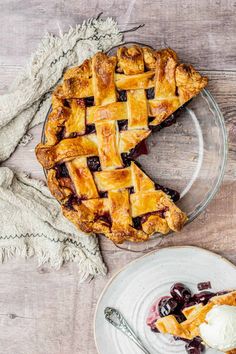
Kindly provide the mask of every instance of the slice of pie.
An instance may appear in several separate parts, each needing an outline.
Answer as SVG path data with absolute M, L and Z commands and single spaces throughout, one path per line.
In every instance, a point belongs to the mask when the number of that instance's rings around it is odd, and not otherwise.
M 170 49 L 154 50 L 137 46 L 119 48 L 115 56 L 109 56 L 103 53 L 98 53 L 91 58 L 84 61 L 80 66 L 71 68 L 65 72 L 62 83 L 56 88 L 52 96 L 52 108 L 46 123 L 45 132 L 46 141 L 36 146 L 36 157 L 47 172 L 48 185 L 52 194 L 61 203 L 63 214 L 84 232 L 103 234 L 118 244 L 126 240 L 138 242 L 147 240 L 151 235 L 157 232 L 165 234 L 171 230 L 180 231 L 188 217 L 174 203 L 178 198 L 178 194 L 153 182 L 134 160 L 134 153 L 143 141 L 156 129 L 170 124 L 172 115 L 207 85 L 207 78 L 203 77 L 190 65 L 180 64 L 175 52 Z
M 231 349 L 226 353 L 231 354 L 236 353 L 236 328 L 231 328 L 236 325 L 236 290 L 217 293 L 209 291 L 203 291 L 197 294 L 192 295 L 190 290 L 184 284 L 176 283 L 171 287 L 171 296 L 166 296 L 158 300 L 152 309 L 147 322 L 153 331 L 159 332 L 165 334 L 170 334 L 174 336 L 176 340 L 180 339 L 186 341 L 186 352 L 200 354 L 205 350 L 202 342 L 205 338 L 205 332 L 208 338 L 210 334 L 210 341 L 216 344 L 216 349 L 219 341 L 222 346 L 227 347 L 227 344 Z M 223 344 L 217 337 L 217 330 L 221 333 L 227 331 L 227 324 L 223 323 L 222 329 L 218 324 L 220 321 L 224 321 L 223 317 L 226 310 L 231 315 L 226 318 L 233 318 L 233 323 L 230 323 L 228 329 L 229 333 L 223 333 Z M 235 348 L 230 347 L 231 342 L 235 343 Z M 209 314 L 213 315 L 210 318 Z M 231 337 L 228 340 L 227 336 Z M 227 340 L 230 342 L 228 345 Z

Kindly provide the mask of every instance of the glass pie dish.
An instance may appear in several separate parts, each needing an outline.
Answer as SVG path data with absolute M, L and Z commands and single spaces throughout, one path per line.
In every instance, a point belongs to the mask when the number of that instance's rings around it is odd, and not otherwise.
M 212 96 L 207 90 L 203 90 L 198 96 L 192 99 L 187 106 L 181 109 L 176 116 L 176 123 L 152 133 L 146 141 L 148 153 L 143 154 L 134 159 L 141 164 L 145 172 L 157 183 L 166 187 L 176 190 L 180 193 L 180 200 L 176 203 L 188 216 L 188 223 L 195 219 L 206 207 L 218 190 L 223 177 L 226 162 L 227 152 L 227 137 L 224 123 L 224 119 L 217 104 Z M 132 42 L 121 44 L 126 46 L 137 44 L 143 46 L 143 44 Z M 112 51 L 117 50 L 116 46 L 107 53 L 112 55 Z M 44 128 L 41 141 L 45 142 Z M 151 237 L 154 238 L 161 236 L 157 233 Z

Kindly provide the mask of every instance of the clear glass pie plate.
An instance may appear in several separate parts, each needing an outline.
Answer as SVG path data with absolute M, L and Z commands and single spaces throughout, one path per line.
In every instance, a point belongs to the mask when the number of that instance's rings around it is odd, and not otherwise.
M 136 160 L 141 164 L 143 170 L 156 182 L 166 187 L 177 190 L 180 194 L 180 200 L 176 203 L 188 216 L 188 223 L 192 222 L 207 206 L 213 198 L 219 188 L 223 178 L 227 156 L 227 137 L 224 120 L 223 116 L 215 100 L 208 90 L 203 90 L 199 95 L 191 100 L 178 116 L 176 123 L 159 131 L 153 132 L 149 137 L 146 142 L 148 150 L 148 154 L 139 156 Z M 141 247 L 141 245 L 137 246 L 127 243 L 118 247 L 126 249 L 134 250 L 147 249 L 147 245 Z M 151 237 L 155 238 L 161 235 L 157 234 Z M 42 136 L 42 141 L 44 141 L 44 130 Z

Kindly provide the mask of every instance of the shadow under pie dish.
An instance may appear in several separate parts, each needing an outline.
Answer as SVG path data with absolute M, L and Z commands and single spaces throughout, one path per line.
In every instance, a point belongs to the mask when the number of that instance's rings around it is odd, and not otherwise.
M 50 191 L 62 205 L 63 214 L 80 229 L 88 233 L 101 233 L 117 243 L 127 240 L 136 242 L 145 241 L 154 233 L 167 234 L 170 230 L 180 231 L 188 217 L 174 203 L 178 198 L 178 194 L 155 183 L 132 158 L 134 151 L 154 130 L 158 130 L 173 114 L 202 90 L 207 85 L 207 79 L 195 71 L 193 67 L 179 63 L 176 53 L 170 49 L 155 51 L 149 48 L 133 46 L 118 48 L 116 55 L 110 57 L 103 53 L 98 53 L 90 59 L 84 61 L 80 66 L 68 69 L 64 75 L 62 84 L 57 87 L 52 96 L 52 110 L 48 117 L 45 129 L 46 142 L 37 145 L 36 154 L 39 161 L 47 171 L 47 178 Z

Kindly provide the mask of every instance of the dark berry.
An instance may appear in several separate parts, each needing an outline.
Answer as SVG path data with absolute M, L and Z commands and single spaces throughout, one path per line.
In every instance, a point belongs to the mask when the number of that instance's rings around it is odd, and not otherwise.
M 205 349 L 203 344 L 201 343 L 201 339 L 200 341 L 197 337 L 195 338 L 191 341 L 185 345 L 185 348 L 188 354 L 199 354 L 203 353 L 204 349 Z
M 85 103 L 86 107 L 94 106 L 94 97 L 89 97 L 85 98 Z
M 125 90 L 120 90 L 122 91 L 118 91 L 118 95 L 117 99 L 119 102 L 123 102 L 127 101 L 127 94 Z
M 146 90 L 146 95 L 147 99 L 153 99 L 155 94 L 154 87 L 150 88 Z
M 170 297 L 171 298 L 163 298 L 159 303 L 158 307 L 160 316 L 163 317 L 173 314 L 174 314 L 178 307 L 178 305 L 177 301 Z
M 158 329 L 157 330 L 156 326 L 151 326 L 151 331 L 156 333 L 160 333 Z
M 96 132 L 96 129 L 94 124 L 89 124 L 91 125 L 87 125 L 86 128 L 86 132 L 84 133 L 88 134 L 91 134 Z
M 63 164 L 58 165 L 55 167 L 56 171 L 56 177 L 59 178 L 64 178 L 69 177 L 69 174 L 66 166 L 64 162 Z
M 104 222 L 109 225 L 113 224 L 112 223 L 111 218 L 109 214 L 103 214 L 105 215 L 101 215 L 97 216 L 97 218 L 95 217 L 94 221 L 99 220 Z
M 70 108 L 70 101 L 66 99 L 63 100 L 63 105 L 68 108 Z
M 88 157 L 87 160 L 87 164 L 89 169 L 93 172 L 100 171 L 101 169 L 99 157 L 94 156 L 92 157 Z
M 129 190 L 130 194 L 133 194 L 134 192 L 134 187 L 130 187 Z
M 119 120 L 118 123 L 119 131 L 123 130 L 127 130 L 128 128 L 128 120 Z
M 135 148 L 130 152 L 130 156 L 131 155 L 133 159 L 135 159 L 140 156 L 143 155 L 147 155 L 148 153 L 148 148 L 145 140 L 143 140 L 138 144 L 137 144 Z
M 165 187 L 156 183 L 155 184 L 155 189 L 157 190 L 161 190 L 169 196 L 170 196 L 173 201 L 175 202 L 179 200 L 180 199 L 180 195 L 178 191 Z
M 191 297 L 190 299 L 185 302 L 184 301 L 183 308 L 190 307 L 196 305 L 196 302 L 191 300 L 193 299 Z
M 224 295 L 230 292 L 228 291 L 221 291 L 219 292 L 218 292 L 214 295 L 221 296 L 219 295 Z
M 161 129 L 162 128 L 168 127 L 176 123 L 176 118 L 175 114 L 172 114 L 171 116 L 166 119 L 159 125 L 161 125 Z
M 200 291 L 212 288 L 211 283 L 209 280 L 208 282 L 204 282 L 198 283 L 198 284 L 197 286 L 199 291 Z
M 175 315 L 176 318 L 179 323 L 183 322 L 187 319 L 186 318 L 183 313 L 180 312 L 179 314 Z
M 215 296 L 215 293 L 208 291 L 203 291 L 201 292 L 193 295 L 192 300 L 196 302 L 197 303 L 201 303 L 205 305 L 207 304 L 210 299 L 214 296 Z
M 123 162 L 125 166 L 126 167 L 130 166 L 132 161 L 132 160 L 129 153 L 122 153 L 121 155 Z
M 99 195 L 101 198 L 107 198 L 108 196 L 108 192 L 104 191 L 106 192 L 101 192 L 100 190 Z
M 134 228 L 139 229 L 141 229 L 141 217 L 135 217 L 137 218 L 133 218 L 133 224 Z
M 179 303 L 184 303 L 188 302 L 191 297 L 191 293 L 190 289 L 183 284 L 181 283 L 176 283 L 171 287 L 170 292 L 170 293 L 175 300 Z

